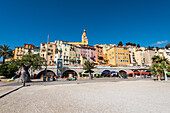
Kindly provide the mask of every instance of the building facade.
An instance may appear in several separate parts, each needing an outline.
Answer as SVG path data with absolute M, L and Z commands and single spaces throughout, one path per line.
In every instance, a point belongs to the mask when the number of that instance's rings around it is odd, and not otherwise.
M 85 45 L 80 45 L 80 50 L 81 54 L 80 52 L 81 58 L 81 62 L 82 66 L 86 61 L 92 62 L 90 63 L 95 62 L 95 48 L 93 46 Z
M 113 47 L 109 50 L 107 52 L 107 57 L 109 65 L 108 63 L 108 65 L 113 66 L 119 66 L 123 67 L 130 66 L 129 51 L 127 47 L 123 47 L 115 46 Z
M 104 60 L 103 47 L 98 44 L 96 44 L 95 46 L 94 44 L 95 52 L 95 63 L 98 65 L 105 65 L 106 63 Z
M 24 46 L 22 47 L 15 47 L 15 50 L 13 51 L 14 55 L 14 59 L 22 59 L 23 55 L 26 55 L 28 53 L 36 54 L 40 54 L 40 48 L 38 47 L 33 46 L 35 45 L 29 44 L 24 44 Z

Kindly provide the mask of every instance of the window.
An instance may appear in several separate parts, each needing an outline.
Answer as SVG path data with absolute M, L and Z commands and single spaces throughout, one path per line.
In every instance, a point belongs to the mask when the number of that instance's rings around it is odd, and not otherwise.
M 66 46 L 69 47 L 69 45 Z
M 52 45 L 49 46 L 52 47 Z
M 66 51 L 67 51 L 66 47 L 65 50 Z

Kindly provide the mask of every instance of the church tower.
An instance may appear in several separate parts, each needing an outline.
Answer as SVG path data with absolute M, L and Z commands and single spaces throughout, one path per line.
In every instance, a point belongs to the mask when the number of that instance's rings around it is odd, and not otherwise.
M 82 42 L 84 45 L 88 45 L 88 41 L 86 33 L 86 32 L 85 28 L 84 31 L 82 35 Z

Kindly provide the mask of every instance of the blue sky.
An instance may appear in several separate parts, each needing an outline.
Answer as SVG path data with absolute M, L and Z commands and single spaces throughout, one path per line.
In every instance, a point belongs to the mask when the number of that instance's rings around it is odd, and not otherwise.
M 46 42 L 48 33 L 50 36 L 50 41 L 58 40 L 71 41 L 81 41 L 81 37 L 84 28 L 86 29 L 89 42 L 90 45 L 99 44 L 117 44 L 120 40 L 124 44 L 128 42 L 138 43 L 142 46 L 146 47 L 150 45 L 156 46 L 163 47 L 169 42 L 170 32 L 170 0 L 0 0 L 0 45 L 10 45 L 13 50 L 15 46 L 16 47 L 23 46 L 24 43 L 34 44 L 39 47 L 41 42 Z

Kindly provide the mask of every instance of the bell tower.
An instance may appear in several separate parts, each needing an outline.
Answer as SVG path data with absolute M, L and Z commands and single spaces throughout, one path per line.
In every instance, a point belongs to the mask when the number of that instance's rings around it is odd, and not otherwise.
M 88 41 L 86 33 L 86 32 L 85 28 L 84 31 L 82 35 L 82 42 L 84 45 L 88 45 Z

